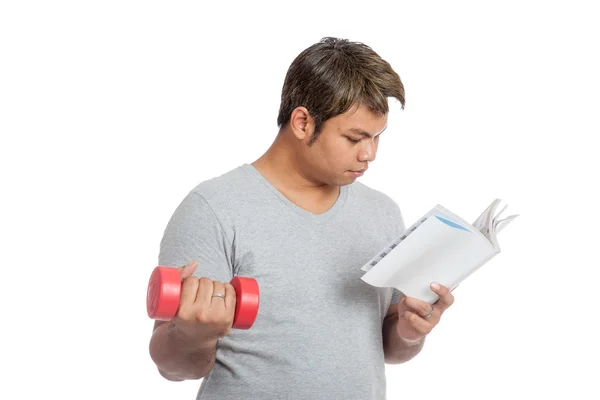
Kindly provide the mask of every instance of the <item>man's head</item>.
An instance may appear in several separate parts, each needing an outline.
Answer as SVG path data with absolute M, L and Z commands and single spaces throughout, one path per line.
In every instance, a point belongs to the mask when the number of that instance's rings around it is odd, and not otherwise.
M 380 134 L 387 127 L 388 97 L 398 99 L 403 109 L 405 103 L 404 88 L 399 76 L 386 61 L 365 44 L 334 38 L 325 38 L 299 53 L 289 68 L 284 82 L 279 113 L 277 121 L 281 130 L 295 138 L 298 166 L 309 179 L 326 184 L 344 185 L 353 182 L 357 176 L 351 172 L 365 169 L 370 161 L 375 159 Z

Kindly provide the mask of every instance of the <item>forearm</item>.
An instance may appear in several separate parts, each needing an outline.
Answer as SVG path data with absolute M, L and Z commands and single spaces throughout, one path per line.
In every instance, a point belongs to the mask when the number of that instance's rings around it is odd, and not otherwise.
M 382 329 L 385 363 L 390 364 L 399 364 L 408 361 L 416 356 L 421 350 L 424 344 L 424 339 L 416 343 L 411 343 L 403 339 L 398 335 L 396 327 L 398 320 L 398 314 L 393 314 L 386 318 L 385 318 Z
M 183 334 L 172 322 L 162 324 L 155 329 L 150 340 L 150 354 L 152 359 L 157 366 L 162 376 L 173 381 L 200 379 L 207 375 L 214 366 L 217 340 L 204 340 L 196 338 L 192 339 Z

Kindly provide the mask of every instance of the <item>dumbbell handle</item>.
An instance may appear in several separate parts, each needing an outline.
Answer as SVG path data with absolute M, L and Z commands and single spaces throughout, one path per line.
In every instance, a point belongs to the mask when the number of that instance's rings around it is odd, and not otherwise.
M 150 278 L 147 291 L 147 311 L 150 319 L 167 321 L 172 319 L 177 313 L 179 307 L 181 292 L 181 276 L 177 268 L 162 266 L 157 266 L 154 270 Z M 236 296 L 236 304 L 232 328 L 239 329 L 249 329 L 253 324 L 258 313 L 259 303 L 259 288 L 256 280 L 252 278 L 235 276 L 230 283 L 234 288 Z

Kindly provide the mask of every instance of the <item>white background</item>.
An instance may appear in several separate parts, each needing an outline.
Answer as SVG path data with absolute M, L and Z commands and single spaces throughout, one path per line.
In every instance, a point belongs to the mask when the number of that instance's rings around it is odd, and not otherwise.
M 171 383 L 159 377 L 147 352 L 152 324 L 145 312 L 145 295 L 148 277 L 157 262 L 158 246 L 165 224 L 180 201 L 195 184 L 259 157 L 274 139 L 281 86 L 289 64 L 300 51 L 326 35 L 366 42 L 395 67 L 405 84 L 407 103 L 403 112 L 394 101 L 377 160 L 361 181 L 388 194 L 400 204 L 408 225 L 438 202 L 472 222 L 495 197 L 522 215 L 499 235 L 503 252 L 455 290 L 456 302 L 430 336 L 423 353 L 407 364 L 387 366 L 389 399 L 518 399 L 572 396 L 577 399 L 597 398 L 598 318 L 598 160 L 599 108 L 598 13 L 590 2 L 576 1 L 298 2 L 170 2 L 122 1 L 5 1 L 0 7 L 1 259 L 2 265 L 1 390 L 1 398 L 87 398 L 194 399 L 200 382 Z

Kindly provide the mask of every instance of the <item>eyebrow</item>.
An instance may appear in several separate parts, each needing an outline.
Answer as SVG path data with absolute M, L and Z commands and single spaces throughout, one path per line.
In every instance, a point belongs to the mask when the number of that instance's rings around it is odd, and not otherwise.
M 372 137 L 375 135 L 370 133 L 357 128 L 352 128 L 347 131 L 350 133 L 357 134 L 362 136 L 365 137 L 374 138 Z M 379 135 L 383 133 L 387 128 L 387 124 L 386 126 L 379 134 Z

